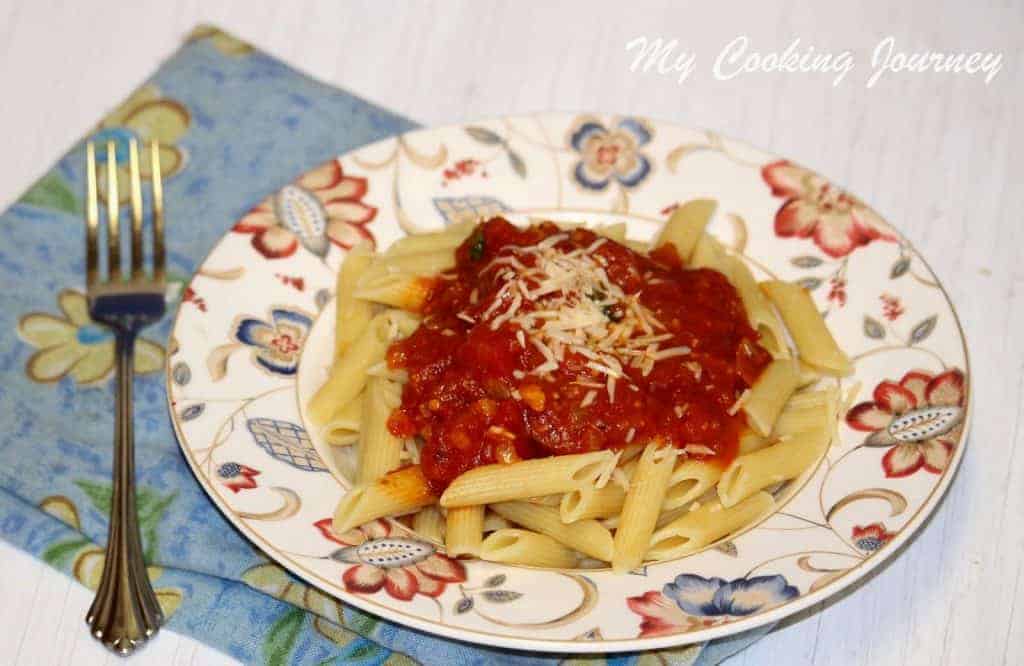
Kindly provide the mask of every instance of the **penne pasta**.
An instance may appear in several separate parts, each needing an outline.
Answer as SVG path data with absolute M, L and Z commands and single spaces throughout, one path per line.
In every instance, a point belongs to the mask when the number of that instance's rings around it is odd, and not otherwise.
M 550 506 L 559 506 L 561 501 L 562 495 L 551 495 L 527 498 L 522 501 L 535 505 L 552 507 Z
M 442 515 L 438 507 L 434 505 L 430 505 L 423 508 L 414 515 L 412 524 L 412 528 L 417 534 L 434 542 L 444 542 L 445 533 L 446 517 Z
M 717 486 L 718 496 L 725 507 L 732 506 L 760 490 L 797 477 L 812 466 L 824 453 L 830 439 L 829 431 L 806 431 L 794 435 L 788 439 L 751 453 L 739 456 L 728 466 Z
M 363 393 L 362 406 L 362 427 L 360 433 L 355 483 L 364 485 L 375 481 L 400 465 L 403 446 L 402 440 L 391 433 L 386 424 L 392 412 L 401 403 L 401 386 L 395 382 L 378 377 L 370 377 Z
M 392 472 L 370 484 L 363 486 L 356 486 L 343 496 L 336 509 L 333 519 L 333 528 L 336 532 L 341 533 L 378 518 L 391 517 L 407 514 L 436 503 L 437 497 L 430 491 L 419 465 L 412 465 Z
M 559 506 L 559 514 L 563 523 L 574 523 L 581 520 L 596 518 L 605 518 L 616 515 L 620 512 L 624 502 L 626 491 L 614 482 L 610 482 L 603 488 L 584 487 L 567 492 L 561 498 Z
M 485 512 L 483 530 L 486 533 L 495 531 L 500 529 L 510 528 L 514 526 L 508 521 L 495 513 L 488 508 Z
M 558 509 L 534 505 L 524 502 L 502 502 L 490 504 L 490 509 L 507 520 L 521 526 L 546 535 L 567 546 L 586 555 L 606 562 L 612 560 L 613 542 L 611 533 L 595 520 L 581 520 L 569 525 L 562 522 Z
M 723 469 L 718 465 L 694 459 L 678 461 L 671 473 L 662 506 L 662 511 L 670 511 L 677 508 L 688 506 L 710 489 L 714 487 L 722 475 Z
M 385 273 L 379 276 L 374 275 L 372 280 L 363 280 L 354 292 L 355 298 L 387 305 L 414 313 L 419 312 L 424 304 L 435 282 L 435 278 L 426 278 L 407 273 Z
M 798 373 L 796 361 L 790 359 L 777 359 L 767 366 L 742 400 L 742 408 L 746 415 L 750 426 L 759 434 L 765 436 L 771 433 L 773 424 L 789 398 L 796 388 Z
M 795 344 L 801 359 L 819 370 L 836 375 L 846 375 L 852 372 L 852 366 L 848 357 L 842 351 L 831 334 L 808 291 L 797 284 L 774 280 L 762 283 L 761 288 L 778 309 Z
M 833 413 L 828 404 L 804 406 L 803 407 L 789 408 L 783 411 L 775 423 L 772 434 L 776 437 L 783 437 L 809 431 L 824 431 L 830 429 L 833 418 Z
M 521 529 L 499 529 L 482 541 L 480 559 L 495 562 L 557 568 L 570 568 L 575 566 L 577 558 L 574 552 L 550 537 Z
M 753 431 L 754 430 L 746 430 L 740 436 L 738 448 L 738 455 L 752 452 L 769 445 L 769 440 Z
M 726 259 L 727 275 L 740 296 L 752 327 L 761 334 L 761 340 L 776 359 L 781 358 L 789 358 L 791 354 L 787 345 L 783 325 L 771 303 L 762 291 L 748 267 L 740 258 L 733 256 Z
M 677 455 L 677 449 L 655 442 L 647 445 L 630 482 L 614 539 L 613 570 L 619 573 L 631 571 L 642 563 L 664 499 Z
M 453 267 L 455 263 L 454 253 L 449 249 L 442 249 L 429 252 L 380 257 L 369 266 L 358 284 L 359 287 L 370 286 L 384 277 L 394 274 L 409 274 L 424 277 L 429 277 Z
M 330 421 L 339 406 L 344 406 L 355 398 L 364 388 L 369 368 L 384 359 L 387 348 L 392 342 L 411 333 L 418 322 L 412 315 L 398 311 L 388 311 L 375 316 L 362 334 L 344 355 L 336 360 L 327 381 L 315 394 L 309 406 L 309 416 L 314 424 L 324 424 Z
M 321 433 L 327 443 L 333 446 L 348 446 L 358 443 L 359 437 L 360 423 L 362 419 L 362 391 L 357 397 L 347 403 L 332 416 L 329 422 L 323 426 Z
M 346 255 L 337 276 L 336 287 L 335 360 L 344 354 L 366 329 L 373 317 L 373 304 L 354 297 L 354 291 L 358 282 L 373 261 L 373 251 L 370 243 L 364 241 L 353 247 Z
M 445 535 L 445 545 L 448 555 L 453 557 L 462 555 L 479 556 L 482 545 L 485 507 L 482 505 L 450 508 L 447 513 Z
M 620 243 L 624 242 L 626 239 L 627 227 L 626 223 L 619 223 L 602 225 L 594 229 L 595 232 L 605 237 Z
M 308 405 L 307 416 L 332 448 L 332 470 L 356 480 L 334 510 L 333 528 L 342 532 L 378 518 L 395 518 L 429 541 L 444 545 L 447 555 L 534 566 L 590 568 L 609 563 L 616 573 L 631 571 L 646 562 L 690 554 L 741 530 L 771 510 L 778 485 L 810 473 L 833 439 L 841 407 L 838 382 L 819 382 L 823 374 L 843 374 L 851 367 L 805 289 L 773 280 L 759 284 L 746 261 L 705 231 L 718 203 L 698 198 L 678 206 L 649 247 L 673 246 L 684 267 L 720 272 L 736 290 L 732 292 L 710 273 L 688 274 L 663 256 L 645 264 L 624 248 L 644 251 L 649 246 L 626 239 L 626 224 L 604 224 L 588 230 L 581 223 L 542 223 L 523 234 L 506 220 L 456 224 L 441 232 L 401 238 L 380 254 L 361 244 L 346 254 L 336 280 L 335 359 L 329 377 Z M 675 421 L 662 423 L 660 399 L 688 390 L 707 371 L 749 376 L 747 359 L 772 359 L 736 401 L 731 382 L 720 385 L 713 373 L 707 396 L 690 394 L 672 409 L 692 433 L 707 432 L 673 447 Z M 565 419 L 601 419 L 605 405 L 631 401 L 606 411 L 626 433 L 613 449 L 590 451 L 597 441 L 584 432 L 576 454 L 569 439 L 557 448 L 545 433 L 572 432 Z M 643 285 L 626 287 L 608 277 L 637 261 L 646 268 L 641 280 L 656 286 L 657 308 L 640 300 Z M 735 446 L 739 452 L 729 465 L 697 457 Z M 681 374 L 661 361 L 694 352 Z M 493 363 L 487 354 L 514 350 L 515 364 Z M 430 320 L 421 328 L 418 315 L 431 293 Z M 416 331 L 416 340 L 388 354 L 389 346 Z M 561 373 L 581 388 L 560 393 Z M 716 331 L 741 330 L 740 336 L 714 338 Z M 547 457 L 528 458 L 544 450 L 561 452 Z M 744 319 L 761 337 L 752 341 Z M 523 450 L 519 438 L 536 438 Z M 478 466 L 481 460 L 515 460 Z M 356 443 L 355 452 L 336 448 Z
M 760 492 L 729 508 L 723 507 L 719 502 L 712 502 L 684 514 L 660 528 L 652 535 L 647 557 L 654 560 L 665 560 L 680 557 L 694 552 L 748 525 L 767 513 L 774 505 L 774 501 L 768 493 Z
M 689 267 L 694 268 L 705 268 L 719 271 L 729 277 L 728 271 L 732 268 L 731 259 L 726 253 L 723 247 L 715 237 L 709 234 L 702 234 L 697 241 L 690 258 Z
M 687 459 L 678 462 L 672 472 L 661 510 L 664 512 L 687 506 L 714 486 L 722 474 L 723 469 L 717 465 L 694 459 Z M 560 512 L 563 522 L 569 523 L 586 518 L 606 518 L 618 515 L 621 511 L 625 501 L 626 491 L 615 483 L 611 483 L 600 489 L 584 487 L 565 494 L 561 499 Z
M 808 364 L 801 360 L 798 364 L 799 368 L 798 388 L 803 388 L 815 383 L 821 378 L 821 373 Z
M 493 464 L 474 468 L 457 477 L 448 487 L 441 497 L 441 506 L 454 507 L 523 499 L 567 492 L 587 484 L 593 485 L 595 481 L 614 461 L 614 454 L 610 451 L 598 451 L 589 453 L 547 457 L 506 464 Z
M 679 205 L 672 213 L 660 232 L 650 246 L 654 249 L 669 244 L 673 246 L 684 265 L 688 263 L 700 238 L 705 235 L 704 231 L 713 216 L 717 206 L 717 201 L 710 199 L 695 199 Z
M 406 236 L 398 239 L 384 252 L 384 256 L 393 257 L 445 250 L 454 251 L 465 239 L 476 226 L 475 222 L 454 224 L 439 232 Z
M 838 399 L 838 386 L 830 386 L 830 387 L 817 390 L 796 392 L 790 398 L 786 405 L 786 410 L 817 406 L 823 406 L 834 405 Z

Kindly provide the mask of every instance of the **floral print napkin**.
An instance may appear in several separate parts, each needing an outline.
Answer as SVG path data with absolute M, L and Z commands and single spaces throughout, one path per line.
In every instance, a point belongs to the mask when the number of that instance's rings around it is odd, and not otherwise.
M 84 149 L 79 143 L 0 218 L 0 374 L 0 536 L 95 589 L 102 569 L 110 494 L 114 352 L 110 334 L 89 320 L 83 289 L 84 262 L 82 208 Z M 518 663 L 715 664 L 763 635 L 763 630 L 714 644 L 643 654 L 578 657 L 509 652 L 450 641 L 402 627 L 348 606 L 295 579 L 238 534 L 220 514 L 195 481 L 176 445 L 166 412 L 162 372 L 171 314 L 136 345 L 136 423 L 139 521 L 152 580 L 171 629 L 189 634 L 247 663 L 297 664 Z M 117 142 L 119 170 L 129 137 L 156 138 L 164 145 L 161 163 L 168 204 L 168 258 L 173 298 L 203 308 L 202 300 L 185 287 L 188 277 L 218 238 L 257 203 L 304 171 L 350 149 L 413 128 L 415 124 L 341 90 L 320 84 L 219 30 L 203 26 L 145 84 L 98 124 L 92 137 Z M 360 219 L 353 219 L 346 229 L 359 230 Z

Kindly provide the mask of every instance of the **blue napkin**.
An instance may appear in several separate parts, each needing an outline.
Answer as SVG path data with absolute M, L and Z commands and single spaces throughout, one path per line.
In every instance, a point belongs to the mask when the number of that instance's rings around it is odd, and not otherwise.
M 82 208 L 84 149 L 79 143 L 0 218 L 0 488 L 0 536 L 95 589 L 102 566 L 110 498 L 114 344 L 106 332 L 89 321 L 83 293 L 84 266 Z M 446 640 L 396 625 L 341 603 L 292 577 L 236 532 L 202 491 L 180 454 L 166 414 L 162 372 L 171 315 L 148 330 L 137 348 L 136 423 L 139 518 L 150 574 L 171 628 L 190 635 L 245 662 L 274 664 L 551 663 L 566 656 L 504 651 Z M 195 298 L 185 287 L 188 277 L 218 238 L 255 203 L 308 169 L 352 148 L 414 128 L 415 124 L 346 92 L 317 82 L 213 27 L 203 27 L 142 87 L 99 123 L 93 137 L 124 145 L 130 137 L 157 138 L 166 146 L 162 161 L 171 218 L 167 233 L 169 271 L 179 299 Z M 597 664 L 661 663 L 710 666 L 759 639 L 766 629 L 712 644 L 646 654 L 591 656 L 579 660 Z

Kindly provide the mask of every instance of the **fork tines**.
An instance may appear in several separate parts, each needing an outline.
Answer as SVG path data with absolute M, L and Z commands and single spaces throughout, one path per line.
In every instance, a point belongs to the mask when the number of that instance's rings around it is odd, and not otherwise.
M 152 233 L 153 239 L 152 276 L 146 275 L 143 236 L 143 207 L 138 142 L 133 137 L 129 142 L 129 186 L 131 213 L 130 274 L 128 278 L 130 282 L 162 283 L 165 278 L 165 251 L 164 244 L 163 195 L 160 171 L 159 142 L 153 140 L 150 144 L 150 168 L 152 187 Z M 107 217 L 108 279 L 110 283 L 122 282 L 121 257 L 121 228 L 116 146 L 114 141 L 107 141 L 106 146 L 106 174 L 107 186 L 106 199 Z M 99 212 L 96 161 L 96 149 L 92 141 L 87 143 L 87 171 L 86 248 L 87 282 L 90 288 L 100 283 Z

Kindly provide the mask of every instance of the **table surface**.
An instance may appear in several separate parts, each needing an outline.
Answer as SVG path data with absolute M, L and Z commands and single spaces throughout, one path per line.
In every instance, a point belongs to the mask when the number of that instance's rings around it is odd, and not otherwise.
M 825 8 L 806 2 L 708 3 L 577 2 L 540 4 L 483 2 L 391 3 L 152 0 L 115 3 L 65 3 L 54 0 L 0 0 L 0 71 L 8 129 L 0 137 L 0 204 L 7 205 L 49 168 L 51 162 L 157 66 L 197 22 L 213 22 L 324 81 L 338 84 L 430 126 L 505 113 L 547 109 L 593 109 L 653 116 L 718 130 L 814 167 L 870 202 L 905 233 L 928 259 L 957 306 L 970 342 L 975 409 L 969 449 L 951 491 L 920 535 L 900 556 L 851 591 L 786 621 L 775 633 L 729 662 L 731 666 L 754 664 L 1024 664 L 1024 521 L 1019 519 L 1019 502 L 1024 496 L 1024 437 L 1020 424 L 1024 411 L 1024 170 L 1019 153 L 1024 144 L 1024 6 L 1019 1 L 947 4 L 916 0 L 883 9 L 880 3 Z M 92 595 L 84 587 L 0 542 L 0 662 L 22 664 L 120 664 L 88 638 L 82 618 Z M 798 51 L 852 52 L 856 67 L 835 87 L 826 73 L 746 73 L 725 81 L 712 76 L 713 63 L 725 45 L 745 34 L 751 51 L 781 51 L 798 38 Z M 928 73 L 888 73 L 869 89 L 872 51 L 890 34 L 898 51 L 990 51 L 1003 53 L 1002 68 L 988 85 L 981 76 Z M 638 37 L 679 39 L 676 51 L 696 55 L 694 72 L 680 84 L 676 74 L 631 71 L 627 42 Z M 232 660 L 188 638 L 166 630 L 144 652 L 146 664 L 219 664 Z

